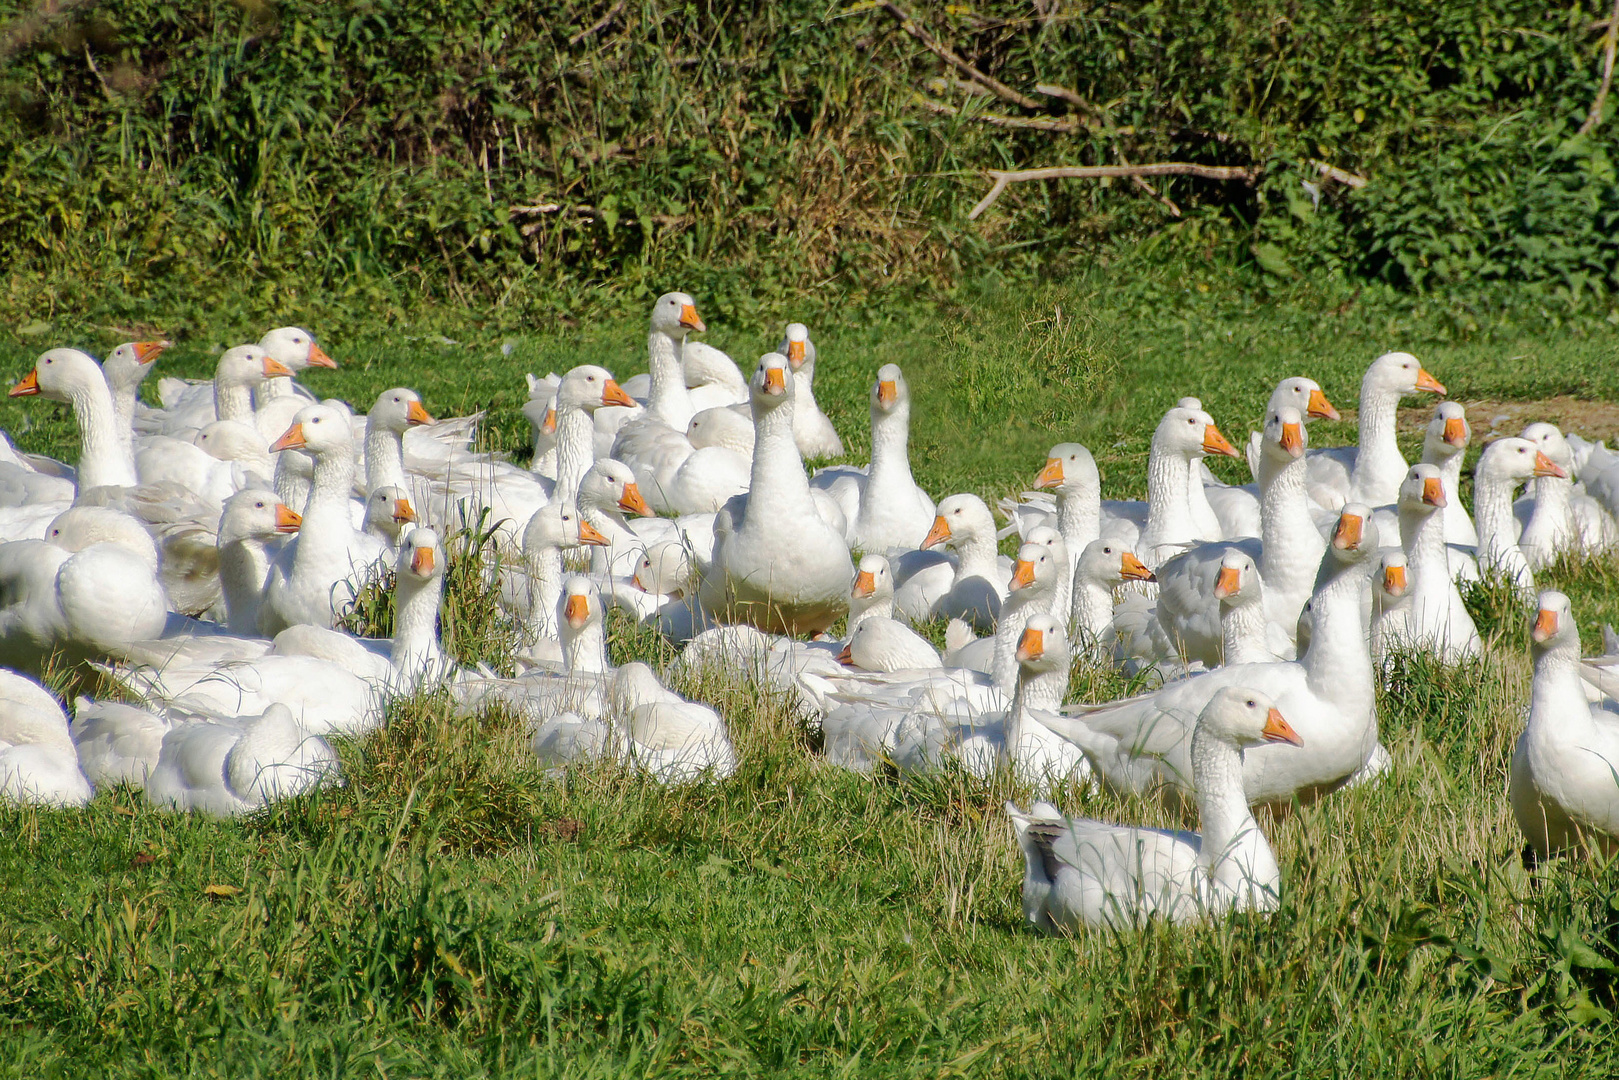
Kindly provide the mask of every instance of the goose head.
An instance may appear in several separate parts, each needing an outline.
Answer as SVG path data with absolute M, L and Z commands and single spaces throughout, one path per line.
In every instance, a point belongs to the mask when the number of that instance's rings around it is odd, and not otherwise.
M 425 583 L 443 575 L 447 568 L 445 555 L 437 533 L 430 528 L 416 527 L 407 533 L 398 555 L 396 566 L 397 579 L 401 582 L 409 581 Z
M 1401 514 L 1411 514 L 1425 518 L 1434 512 L 1445 507 L 1448 501 L 1438 466 L 1427 463 L 1419 463 L 1410 469 L 1400 487 L 1397 506 Z
M 635 407 L 637 403 L 622 389 L 607 369 L 596 365 L 580 365 L 571 369 L 563 378 L 556 391 L 557 408 L 578 408 L 592 414 L 598 409 L 605 406 Z
M 1308 444 L 1304 417 L 1297 409 L 1290 405 L 1284 405 L 1271 409 L 1267 414 L 1261 440 L 1261 452 L 1269 459 L 1281 465 L 1305 456 Z
M 646 593 L 657 596 L 679 597 L 687 590 L 692 578 L 693 564 L 689 550 L 683 543 L 672 539 L 655 543 L 643 553 L 632 576 L 632 583 Z
M 404 489 L 395 485 L 382 485 L 372 490 L 366 500 L 364 510 L 364 524 L 366 531 L 397 543 L 402 530 L 418 521 L 417 515 Z
M 1020 547 L 1008 587 L 1011 592 L 1032 591 L 1030 595 L 1047 592 L 1055 587 L 1059 571 L 1057 560 L 1057 545 L 1062 544 L 1061 536 L 1055 531 L 1044 526 L 1031 532 L 1029 540 Z
M 1401 549 L 1391 548 L 1382 553 L 1377 574 L 1374 578 L 1374 596 L 1384 609 L 1396 605 L 1406 594 L 1410 585 L 1406 555 Z
M 1369 390 L 1377 397 L 1398 397 L 1422 391 L 1445 395 L 1446 389 L 1435 377 L 1424 369 L 1416 357 L 1404 352 L 1390 352 L 1378 357 L 1369 367 L 1363 380 L 1363 398 Z
M 1045 464 L 1035 481 L 1035 489 L 1055 489 L 1059 494 L 1093 492 L 1099 495 L 1101 487 L 1099 473 L 1092 454 L 1085 446 L 1077 443 L 1061 443 L 1051 448 Z
M 573 575 L 566 580 L 559 601 L 559 625 L 562 629 L 562 634 L 569 639 L 576 638 L 591 626 L 599 626 L 603 618 L 603 607 L 598 588 L 587 576 Z
M 1239 749 L 1245 749 L 1269 743 L 1284 743 L 1302 747 L 1303 741 L 1280 712 L 1272 698 L 1257 690 L 1236 686 L 1228 686 L 1217 691 L 1205 706 L 1198 719 L 1195 730 Z
M 1423 459 L 1439 464 L 1466 450 L 1470 442 L 1471 431 L 1462 405 L 1453 401 L 1443 401 L 1438 404 L 1426 430 L 1423 451 Z
M 194 444 L 216 460 L 239 462 L 252 465 L 268 466 L 270 462 L 266 441 L 257 429 L 239 421 L 213 421 L 200 429 L 194 440 Z
M 871 405 L 873 418 L 894 412 L 909 404 L 910 399 L 908 385 L 898 365 L 885 363 L 879 370 L 871 392 Z
M 1503 482 L 1515 484 L 1536 477 L 1566 477 L 1567 473 L 1542 451 L 1536 443 L 1522 437 L 1504 437 L 1488 443 L 1475 466 L 1475 477 L 1481 480 Z
M 795 398 L 794 382 L 789 376 L 789 364 L 786 358 L 778 353 L 767 353 L 761 357 L 749 382 L 750 396 L 755 421 Z
M 78 552 L 98 543 L 116 544 L 142 557 L 155 572 L 158 566 L 158 551 L 152 536 L 140 521 L 128 513 L 107 506 L 78 505 L 64 511 L 51 521 L 46 530 L 45 541 L 69 552 Z
M 573 504 L 548 503 L 533 514 L 525 528 L 522 541 L 524 552 L 534 557 L 547 548 L 574 548 L 585 545 L 606 547 L 608 539 L 585 520 Z
M 301 515 L 277 501 L 275 494 L 271 491 L 259 488 L 247 488 L 234 494 L 225 504 L 218 528 L 218 540 L 221 547 L 242 540 L 268 541 L 279 534 L 289 534 L 297 532 L 302 522 Z
M 299 327 L 288 326 L 270 330 L 258 341 L 258 346 L 293 373 L 312 367 L 336 368 L 337 364 L 316 342 L 313 335 Z
M 138 386 L 153 369 L 153 364 L 160 354 L 172 344 L 166 340 L 122 343 L 109 352 L 102 364 L 107 383 L 115 389 L 126 389 Z
M 1110 588 L 1126 581 L 1156 581 L 1156 575 L 1141 562 L 1134 552 L 1116 539 L 1102 538 L 1088 543 L 1074 569 L 1079 579 Z
M 1333 529 L 1328 549 L 1342 561 L 1354 562 L 1378 549 L 1377 529 L 1370 508 L 1366 504 L 1351 502 L 1344 506 Z
M 1261 582 L 1258 570 L 1252 559 L 1238 548 L 1228 548 L 1222 557 L 1216 576 L 1213 594 L 1223 605 L 1255 603 L 1261 599 Z
M 729 449 L 744 457 L 752 457 L 755 441 L 755 431 L 749 418 L 730 406 L 719 406 L 700 411 L 694 415 L 688 427 L 687 436 L 694 448 L 716 446 Z
M 1051 553 L 1052 563 L 1059 571 L 1067 567 L 1069 563 L 1066 542 L 1057 529 L 1043 525 L 1031 530 L 1027 538 L 1027 542 L 1044 547 Z
M 99 388 L 105 395 L 108 385 L 99 365 L 84 351 L 68 348 L 55 348 L 41 354 L 32 370 L 9 391 L 9 396 L 14 397 L 38 395 L 48 400 L 63 402 L 81 400 Z
M 431 425 L 436 421 L 425 409 L 417 392 L 408 388 L 396 387 L 382 392 L 368 413 L 368 423 L 377 425 L 382 429 L 403 434 L 409 427 Z
M 1039 612 L 1028 620 L 1018 640 L 1016 658 L 1025 677 L 1066 670 L 1071 662 L 1070 642 L 1061 622 L 1049 614 Z
M 1193 459 L 1209 454 L 1216 454 L 1237 457 L 1238 453 L 1216 426 L 1211 416 L 1201 409 L 1177 406 L 1168 411 L 1156 429 L 1153 439 L 1153 447 Z
M 655 301 L 650 322 L 652 332 L 662 333 L 676 341 L 683 341 L 690 332 L 706 332 L 706 326 L 698 314 L 694 299 L 688 294 L 681 292 L 671 292 L 661 296 Z
M 271 378 L 291 376 L 294 372 L 258 346 L 249 344 L 237 346 L 225 351 L 217 364 L 215 379 L 217 385 L 256 387 Z
M 326 404 L 314 404 L 305 407 L 296 414 L 292 426 L 268 448 L 273 452 L 291 449 L 301 450 L 317 458 L 328 455 L 353 454 L 353 432 L 347 416 L 343 411 Z
M 1573 451 L 1567 439 L 1556 425 L 1548 422 L 1537 422 L 1526 425 L 1519 436 L 1535 444 L 1546 457 L 1561 470 L 1563 476 L 1568 476 L 1572 473 L 1574 457 Z
M 1328 400 L 1315 380 L 1300 376 L 1283 379 L 1272 393 L 1266 412 L 1284 406 L 1296 409 L 1307 424 L 1310 419 L 1321 418 L 1335 421 L 1340 419 L 1340 414 Z
M 1572 614 L 1571 602 L 1567 595 L 1557 590 L 1544 590 L 1539 595 L 1537 609 L 1531 625 L 1530 635 L 1533 650 L 1537 655 L 1561 647 L 1571 649 L 1577 656 L 1579 648 L 1578 626 Z
M 945 497 L 937 504 L 935 520 L 921 546 L 924 550 L 941 544 L 957 549 L 971 539 L 994 535 L 995 525 L 992 514 L 982 499 L 972 493 L 961 493 Z
M 883 555 L 869 554 L 861 557 L 851 595 L 851 612 L 858 612 L 884 600 L 892 599 L 894 592 L 894 582 L 889 562 Z
M 787 357 L 793 371 L 802 371 L 812 374 L 814 369 L 816 354 L 816 348 L 804 323 L 788 323 L 783 338 L 776 351 Z
M 639 491 L 633 471 L 626 465 L 614 459 L 602 458 L 593 463 L 581 482 L 578 497 L 580 505 L 652 517 L 652 512 Z

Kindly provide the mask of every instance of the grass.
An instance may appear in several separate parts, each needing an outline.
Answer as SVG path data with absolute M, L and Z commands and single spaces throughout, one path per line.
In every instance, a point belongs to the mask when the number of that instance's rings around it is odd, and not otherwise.
M 529 765 L 521 722 L 501 713 L 461 722 L 434 696 L 397 704 L 388 730 L 342 748 L 348 785 L 228 824 L 155 812 L 126 790 L 102 793 L 85 811 L 0 810 L 0 1071 L 22 1076 L 538 1075 L 1408 1076 L 1613 1075 L 1619 942 L 1619 870 L 1565 859 L 1527 875 L 1503 791 L 1529 679 L 1524 615 L 1499 595 L 1473 597 L 1490 645 L 1483 660 L 1449 671 L 1419 657 L 1397 657 L 1378 709 L 1393 774 L 1264 825 L 1276 842 L 1286 889 L 1281 911 L 1187 930 L 1045 939 L 1024 930 L 1017 896 L 1023 867 L 1000 803 L 1030 794 L 953 774 L 913 781 L 853 776 L 824 765 L 783 705 L 755 688 L 694 679 L 680 688 L 717 704 L 731 725 L 742 767 L 726 784 L 669 792 L 615 769 L 580 770 L 550 782 Z M 844 323 L 828 308 L 810 323 L 821 351 L 819 394 L 858 459 L 865 453 L 864 390 L 881 362 L 901 363 L 916 395 L 912 456 L 929 490 L 1008 494 L 1028 485 L 1051 443 L 1078 436 L 1097 452 L 1109 494 L 1139 494 L 1146 441 L 1162 408 L 1195 392 L 1235 440 L 1283 374 L 1312 374 L 1338 404 L 1351 404 L 1364 363 L 1391 345 L 1413 350 L 1457 395 L 1517 399 L 1561 392 L 1619 401 L 1613 330 L 1602 323 L 1535 337 L 1533 312 L 1467 331 L 1453 311 L 1326 310 L 1302 286 L 1282 297 L 1234 290 L 1193 270 L 1125 288 L 1103 277 L 1025 293 L 987 292 Z M 491 407 L 491 442 L 520 448 L 521 374 L 596 360 L 624 376 L 639 369 L 645 331 L 633 314 L 510 341 L 447 329 L 460 345 L 377 337 L 325 343 L 345 367 L 309 376 L 312 387 L 360 403 L 389 385 L 412 384 L 439 415 Z M 1561 563 L 1544 577 L 1570 592 L 1585 633 L 1619 613 L 1612 560 Z M 26 448 L 62 450 L 66 429 L 55 405 L 6 401 L 0 421 Z M 1184 824 L 1156 806 L 1067 790 L 1064 808 L 1129 821 Z M 733 328 L 710 316 L 711 339 L 745 361 L 775 343 L 776 325 Z M 500 656 L 499 641 L 475 642 L 482 600 L 470 583 L 455 623 L 464 655 Z M 611 627 L 614 660 L 670 657 L 655 639 L 620 620 Z M 183 342 L 161 364 L 197 376 L 211 365 L 205 343 Z M 1117 677 L 1080 670 L 1073 692 L 1091 698 L 1119 692 Z M 0 367 L 20 376 L 36 348 L 0 342 Z M 1320 423 L 1311 438 L 1342 442 L 1353 428 Z

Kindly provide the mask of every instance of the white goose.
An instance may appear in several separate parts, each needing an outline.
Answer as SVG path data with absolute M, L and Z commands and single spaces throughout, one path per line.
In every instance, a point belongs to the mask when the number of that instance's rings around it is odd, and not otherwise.
M 120 436 L 130 442 L 130 449 L 133 454 L 134 420 L 139 386 L 153 369 L 153 363 L 171 343 L 164 340 L 122 343 L 107 354 L 101 366 L 113 398 L 115 423 Z
M 1409 617 L 1409 579 L 1406 554 L 1400 548 L 1384 548 L 1373 581 L 1370 633 L 1371 654 L 1376 665 L 1382 667 L 1391 650 L 1398 645 L 1400 633 L 1405 632 Z
M 1069 571 L 1060 535 L 1045 526 L 1033 530 L 1030 540 L 1020 546 L 1008 587 L 1008 595 L 1002 607 L 993 636 L 950 649 L 945 656 L 946 666 L 972 669 L 989 674 L 993 686 L 1006 698 L 1010 698 L 1015 686 L 1017 670 L 1016 649 L 1023 626 L 1035 614 L 1052 614 L 1060 580 Z
M 594 441 L 595 417 L 600 409 L 615 407 L 634 407 L 634 401 L 616 382 L 606 369 L 593 365 L 580 365 L 570 370 L 556 387 L 555 441 L 556 445 L 556 483 L 551 492 L 552 500 L 564 504 L 577 502 L 579 486 L 596 457 Z
M 747 491 L 750 483 L 754 436 L 753 426 L 748 418 L 732 407 L 717 407 L 700 411 L 693 418 L 686 434 L 694 450 L 665 481 L 660 481 L 666 503 L 676 514 L 716 513 L 731 498 Z
M 1533 423 L 1523 429 L 1521 436 L 1536 444 L 1545 455 L 1565 473 L 1560 477 L 1549 476 L 1531 480 L 1527 497 L 1516 500 L 1514 506 L 1515 514 L 1522 523 L 1519 545 L 1532 570 L 1544 569 L 1565 551 L 1583 554 L 1600 553 L 1619 544 L 1619 525 L 1597 501 L 1575 486 L 1572 476 L 1574 457 L 1572 446 L 1555 424 Z
M 1222 536 L 1227 539 L 1260 536 L 1262 527 L 1261 487 L 1258 483 L 1263 457 L 1263 431 L 1251 431 L 1245 450 L 1250 472 L 1257 483 L 1240 486 L 1227 485 L 1217 480 L 1205 465 L 1192 471 L 1192 478 L 1198 489 L 1192 492 L 1194 499 L 1200 495 L 1216 516 Z M 1316 419 L 1339 420 L 1340 416 L 1314 380 L 1304 377 L 1292 377 L 1281 381 L 1273 391 L 1263 415 L 1267 420 L 1272 413 L 1287 407 L 1296 410 L 1305 426 Z
M 783 340 L 776 351 L 787 357 L 791 368 L 796 394 L 794 418 L 794 437 L 801 454 L 807 458 L 838 458 L 844 455 L 844 447 L 833 425 L 820 409 L 814 395 L 813 382 L 818 352 L 803 323 L 791 323 L 786 328 Z
M 1434 652 L 1444 663 L 1452 664 L 1481 655 L 1482 641 L 1464 605 L 1451 570 L 1442 512 L 1448 501 L 1438 466 L 1422 463 L 1413 467 L 1402 485 L 1398 505 L 1400 536 L 1409 582 L 1399 607 L 1384 611 L 1378 633 L 1383 649 L 1396 642 Z
M 1308 454 L 1307 486 L 1313 500 L 1323 509 L 1336 512 L 1348 501 L 1358 501 L 1375 507 L 1393 503 L 1408 468 L 1396 441 L 1397 411 L 1400 397 L 1422 390 L 1444 395 L 1446 389 L 1408 353 L 1390 352 L 1379 357 L 1369 366 L 1361 385 L 1358 418 L 1358 446 L 1317 449 Z
M 570 714 L 577 720 L 596 720 L 604 715 L 610 702 L 608 695 L 614 672 L 608 661 L 604 620 L 605 609 L 598 589 L 587 576 L 574 575 L 565 580 L 557 614 L 562 668 L 549 664 L 532 667 L 516 678 L 470 678 L 457 681 L 449 687 L 462 715 L 469 715 L 497 703 L 517 711 L 532 724 L 538 726 Z
M 926 536 L 935 516 L 935 504 L 913 481 L 908 452 L 911 393 L 898 365 L 888 364 L 880 368 L 870 395 L 872 443 L 870 465 L 864 469 L 851 466 L 835 466 L 818 471 L 810 484 L 835 496 L 848 524 L 847 536 L 850 546 L 879 553 L 915 550 Z
M 1011 571 L 1010 562 L 997 554 L 995 522 L 987 505 L 976 495 L 965 493 L 945 497 L 938 504 L 936 518 L 921 546 L 924 551 L 943 544 L 956 558 L 946 578 L 929 569 L 914 574 L 896 590 L 895 607 L 913 623 L 935 618 L 960 619 L 978 631 L 992 631 L 1008 589 L 1005 583 Z
M 326 741 L 306 731 L 286 705 L 273 703 L 259 716 L 229 720 L 199 721 L 175 726 L 162 737 L 157 763 L 143 785 L 149 802 L 178 811 L 197 811 L 216 817 L 240 816 L 272 803 L 339 781 L 338 757 Z
M 655 503 L 661 500 L 661 491 L 651 491 L 658 481 L 671 475 L 692 449 L 684 434 L 697 409 L 688 390 L 682 357 L 688 334 L 707 330 L 689 294 L 669 293 L 654 302 L 648 341 L 649 395 L 642 410 L 622 414 L 615 410 L 601 410 L 596 417 L 598 434 L 606 422 L 615 432 L 611 447 L 611 456 L 631 466 L 650 499 Z
M 824 521 L 810 488 L 792 432 L 794 387 L 787 375 L 787 359 L 777 354 L 765 354 L 750 381 L 756 438 L 749 494 L 732 499 L 715 521 L 714 563 L 703 579 L 699 596 L 705 611 L 793 634 L 823 630 L 845 611 L 855 571 L 843 536 Z
M 101 486 L 134 487 L 138 482 L 129 441 L 118 432 L 112 393 L 100 368 L 91 357 L 79 350 L 60 348 L 42 353 L 32 370 L 8 392 L 11 397 L 38 395 L 48 400 L 68 403 L 73 410 L 80 436 L 80 457 L 77 468 L 76 483 L 79 494 Z
M 92 797 L 91 787 L 80 770 L 65 714 L 55 697 L 34 681 L 14 672 L 0 668 L 0 801 L 64 807 L 85 805 Z
M 1201 834 L 1114 825 L 1091 819 L 1068 819 L 1049 803 L 1037 803 L 1028 814 L 1006 804 L 1027 863 L 1022 893 L 1025 918 L 1035 927 L 1050 932 L 1093 926 L 1131 928 L 1157 918 L 1182 924 L 1232 910 L 1274 910 L 1279 902 L 1281 872 L 1271 849 L 1253 818 L 1244 791 L 1245 750 L 1275 744 L 1306 746 L 1269 695 L 1257 690 L 1233 686 L 1222 689 L 1203 706 L 1192 733 L 1190 753 Z
M 512 579 L 512 594 L 504 605 L 523 619 L 522 627 L 530 655 L 536 659 L 558 663 L 562 661 L 558 624 L 558 616 L 565 576 L 563 552 L 585 546 L 605 546 L 609 541 L 581 516 L 576 507 L 568 504 L 552 503 L 536 511 L 525 528 L 523 542 L 525 576 Z
M 520 409 L 530 424 L 533 441 L 529 470 L 537 476 L 554 481 L 557 474 L 556 436 L 558 419 L 556 409 L 557 391 L 562 378 L 553 372 L 541 379 L 530 373 L 526 375 L 529 397 Z
M 277 501 L 272 492 L 261 488 L 241 491 L 226 503 L 218 529 L 219 571 L 228 630 L 234 635 L 253 636 L 259 633 L 261 608 L 273 553 L 279 550 L 283 537 L 297 532 L 302 522 L 302 516 Z
M 1531 632 L 1534 672 L 1526 726 L 1516 745 L 1512 759 L 1509 794 L 1514 816 L 1536 854 L 1543 857 L 1582 846 L 1610 856 L 1619 848 L 1619 785 L 1614 778 L 1619 766 L 1619 713 L 1589 704 L 1580 676 L 1580 637 L 1567 595 L 1550 590 L 1540 593 L 1539 606 Z
M 1447 544 L 1470 548 L 1477 547 L 1477 534 L 1473 521 L 1460 497 L 1461 470 L 1471 438 L 1471 431 L 1462 404 L 1452 401 L 1438 403 L 1425 433 L 1422 461 L 1438 467 L 1446 498 L 1444 512 L 1445 537 Z
M 1202 540 L 1218 540 L 1219 536 L 1199 528 L 1188 499 L 1192 471 L 1207 453 L 1237 456 L 1237 452 L 1218 429 L 1209 414 L 1201 410 L 1178 407 L 1169 410 L 1155 431 L 1149 453 L 1147 500 L 1145 506 L 1145 519 L 1136 548 L 1137 554 L 1148 567 L 1155 569 L 1187 545 Z
M 314 395 L 295 382 L 295 377 L 310 367 L 337 369 L 337 364 L 316 342 L 313 335 L 300 327 L 273 328 L 260 339 L 258 346 L 288 371 L 287 375 L 269 378 L 254 388 L 255 414 L 261 431 L 267 439 L 273 438 L 290 426 L 300 409 L 316 401 Z
M 891 672 L 910 669 L 943 667 L 938 651 L 922 637 L 893 617 L 895 589 L 888 559 L 874 554 L 862 556 L 852 590 L 850 624 L 846 643 L 838 658 L 840 663 L 866 671 Z M 861 605 L 857 614 L 855 604 Z
M 1514 488 L 1533 477 L 1565 477 L 1565 472 L 1526 438 L 1508 437 L 1498 439 L 1486 446 L 1474 469 L 1474 507 L 1478 536 L 1477 561 L 1481 572 L 1498 574 L 1511 582 L 1520 595 L 1530 596 L 1534 589 L 1533 573 L 1516 539 L 1516 523 L 1512 508 Z
M 1084 657 L 1093 664 L 1106 663 L 1112 653 L 1115 634 L 1115 588 L 1128 581 L 1155 581 L 1155 575 L 1119 540 L 1100 537 L 1086 546 L 1075 566 L 1069 622 L 1073 629 L 1075 643 Z

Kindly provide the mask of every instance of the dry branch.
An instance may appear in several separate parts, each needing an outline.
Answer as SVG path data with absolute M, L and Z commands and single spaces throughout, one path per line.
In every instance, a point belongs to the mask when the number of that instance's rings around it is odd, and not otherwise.
M 969 77 L 1007 101 L 1037 112 L 1041 107 L 1039 102 L 1015 90 L 979 70 L 936 39 L 907 12 L 897 4 L 885 1 L 880 6 L 898 20 L 902 29 L 928 49 Z
M 592 36 L 603 29 L 626 8 L 627 0 L 617 0 L 605 14 L 595 23 L 571 37 L 567 42 L 570 47 L 578 45 L 582 41 Z
M 1176 175 L 1188 175 L 1217 180 L 1240 180 L 1251 183 L 1258 177 L 1258 168 L 1211 166 L 1178 162 L 1165 162 L 1133 166 L 1085 166 L 1053 167 L 1013 171 L 989 170 L 988 174 L 994 181 L 992 188 L 969 212 L 968 219 L 975 219 L 995 202 L 1010 183 L 1068 178 L 1125 178 Z
M 1607 26 L 1605 38 L 1603 73 L 1599 89 L 1586 119 L 1578 130 L 1578 134 L 1586 134 L 1595 128 L 1601 121 L 1605 99 L 1611 87 L 1615 64 L 1616 48 L 1619 44 L 1619 0 L 1614 0 L 1614 5 Z
M 1064 119 L 1032 118 L 1013 117 L 996 114 L 982 113 L 974 114 L 968 118 L 996 126 L 1070 133 L 1083 126 L 1076 121 Z M 920 94 L 915 94 L 915 101 L 930 111 L 947 115 L 961 115 L 961 110 L 948 104 L 932 100 Z
M 1318 160 L 1311 160 L 1310 164 L 1314 166 L 1323 177 L 1336 181 L 1354 189 L 1364 188 L 1369 182 L 1368 178 L 1347 171 Z

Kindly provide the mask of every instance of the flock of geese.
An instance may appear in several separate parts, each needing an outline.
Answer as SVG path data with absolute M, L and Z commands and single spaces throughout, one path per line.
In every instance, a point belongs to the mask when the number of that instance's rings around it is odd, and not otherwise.
M 381 725 L 393 697 L 440 686 L 465 716 L 499 703 L 528 719 L 537 763 L 552 772 L 607 758 L 671 784 L 725 778 L 738 763 L 723 717 L 673 692 L 646 663 L 609 664 L 603 614 L 614 606 L 683 646 L 667 675 L 701 672 L 782 693 L 817 735 L 831 767 L 1010 775 L 1043 791 L 1073 780 L 1195 805 L 1203 831 L 1193 834 L 1071 818 L 1049 802 L 1007 808 L 1026 859 L 1024 913 L 1040 928 L 1199 918 L 1220 910 L 1274 908 L 1283 874 L 1250 808 L 1313 801 L 1349 784 L 1375 783 L 1391 764 L 1379 740 L 1374 696 L 1384 655 L 1414 648 L 1455 664 L 1481 651 L 1458 584 L 1493 575 L 1533 604 L 1534 686 L 1511 771 L 1511 806 L 1536 852 L 1619 844 L 1619 654 L 1584 660 L 1567 596 L 1535 591 L 1534 574 L 1561 554 L 1619 547 L 1619 455 L 1542 422 L 1486 445 L 1473 472 L 1473 514 L 1460 499 L 1461 470 L 1472 433 L 1461 405 L 1438 402 L 1417 465 L 1406 463 L 1395 439 L 1401 397 L 1445 388 L 1408 353 L 1377 357 L 1361 382 L 1356 446 L 1310 449 L 1309 423 L 1340 418 L 1317 382 L 1293 376 L 1276 385 L 1259 430 L 1235 447 L 1193 397 L 1171 407 L 1152 434 L 1144 501 L 1104 501 L 1096 461 L 1083 445 L 1062 442 L 1031 468 L 1034 489 L 992 508 L 970 492 L 934 499 L 914 482 L 908 450 L 912 392 L 898 366 L 882 365 L 870 389 L 870 464 L 805 469 L 804 459 L 843 456 L 843 443 L 815 399 L 816 346 L 799 323 L 746 376 L 727 355 L 691 337 L 706 330 L 691 296 L 671 292 L 654 302 L 646 374 L 622 383 L 596 365 L 528 381 L 534 454 L 528 468 L 473 448 L 480 416 L 436 420 L 413 390 L 385 390 L 363 414 L 304 389 L 298 377 L 336 364 L 305 330 L 289 326 L 222 353 L 212 382 L 159 379 L 155 406 L 137 394 L 166 342 L 128 342 L 99 362 L 76 348 L 47 350 L 10 393 L 69 403 L 82 441 L 76 467 L 0 445 L 0 796 L 15 801 L 80 806 L 104 785 L 130 784 L 156 806 L 233 816 L 342 778 L 328 735 L 361 735 Z M 457 665 L 438 640 L 448 534 L 483 523 L 494 530 L 491 581 L 523 639 L 515 675 Z M 1075 662 L 1145 672 L 1153 689 L 1100 706 L 1063 703 Z M 362 639 L 340 629 L 357 595 L 379 582 L 393 591 L 394 638 Z M 84 663 L 122 687 L 118 700 L 75 699 L 70 715 L 39 679 Z M 1226 486 L 1204 467 L 1207 454 L 1247 458 L 1254 483 Z M 947 619 L 943 650 L 916 628 Z

